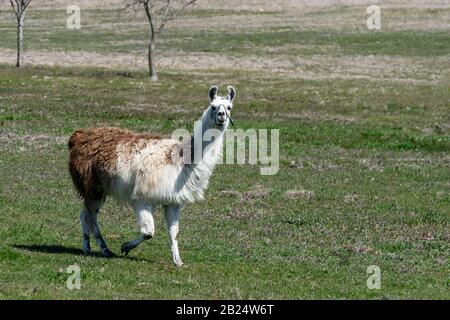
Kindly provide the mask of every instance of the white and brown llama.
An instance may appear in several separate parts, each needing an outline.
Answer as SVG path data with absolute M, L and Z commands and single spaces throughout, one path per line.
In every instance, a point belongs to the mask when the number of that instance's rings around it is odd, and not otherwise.
M 226 97 L 217 96 L 218 86 L 212 86 L 209 91 L 210 104 L 201 117 L 200 135 L 196 132 L 185 142 L 152 134 L 139 134 L 122 129 L 109 127 L 82 129 L 75 131 L 70 138 L 68 145 L 70 150 L 69 169 L 74 184 L 84 202 L 84 207 L 80 215 L 83 240 L 83 250 L 86 255 L 91 254 L 90 241 L 90 234 L 93 234 L 105 257 L 115 256 L 108 248 L 100 232 L 97 220 L 97 216 L 108 195 L 133 207 L 141 235 L 122 245 L 121 252 L 126 254 L 145 240 L 152 238 L 155 232 L 154 217 L 155 211 L 160 205 L 164 208 L 166 221 L 169 234 L 173 261 L 176 266 L 181 266 L 182 262 L 179 253 L 177 239 L 181 206 L 203 198 L 203 192 L 206 188 L 214 167 L 222 153 L 224 132 L 231 120 L 230 115 L 236 93 L 234 87 L 228 86 L 228 93 Z M 195 140 L 208 129 L 216 129 L 220 134 L 210 141 L 203 141 L 199 144 L 201 149 L 199 161 L 193 161 L 194 146 L 199 143 Z

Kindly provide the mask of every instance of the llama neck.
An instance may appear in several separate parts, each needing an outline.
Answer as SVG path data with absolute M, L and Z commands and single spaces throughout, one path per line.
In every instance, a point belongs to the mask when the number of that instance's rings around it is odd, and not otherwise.
M 204 114 L 201 121 L 197 121 L 194 127 L 194 132 L 188 141 L 183 146 L 183 161 L 181 174 L 176 177 L 175 190 L 179 195 L 180 199 L 184 199 L 187 203 L 203 199 L 203 192 L 207 186 L 214 167 L 220 158 L 223 146 L 223 139 L 226 126 L 221 129 L 207 125 L 212 121 L 207 121 Z M 211 131 L 207 129 L 216 129 Z M 198 158 L 194 155 L 197 153 Z
M 205 113 L 200 120 L 195 123 L 194 128 L 194 133 L 192 134 L 189 142 L 191 150 L 190 155 L 190 164 L 195 165 L 193 166 L 204 165 L 211 166 L 211 170 L 217 162 L 222 151 L 223 145 L 223 139 L 226 126 L 222 127 L 215 127 L 207 117 Z

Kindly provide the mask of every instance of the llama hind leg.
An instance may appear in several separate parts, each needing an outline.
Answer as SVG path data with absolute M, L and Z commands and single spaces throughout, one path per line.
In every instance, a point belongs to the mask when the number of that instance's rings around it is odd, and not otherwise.
M 112 257 L 116 255 L 109 250 L 107 246 L 105 241 L 102 236 L 98 224 L 97 219 L 99 211 L 105 200 L 101 200 L 99 201 L 90 201 L 86 203 L 87 214 L 86 217 L 87 224 L 91 232 L 94 236 L 98 245 L 101 249 L 102 253 L 105 257 Z
M 121 248 L 121 252 L 127 255 L 129 251 L 135 248 L 144 241 L 152 238 L 154 234 L 155 230 L 153 212 L 154 214 L 154 207 L 150 205 L 143 203 L 137 203 L 133 205 L 133 206 L 138 223 L 140 229 L 141 235 L 134 239 L 130 241 L 123 244 Z
M 80 219 L 82 230 L 83 247 L 83 251 L 85 255 L 90 255 L 91 253 L 90 238 L 90 228 L 87 221 L 89 213 L 87 209 L 85 208 L 84 207 L 80 214 Z
M 170 239 L 170 242 L 173 259 L 174 264 L 178 267 L 181 267 L 183 264 L 181 260 L 178 248 L 178 244 L 177 237 L 179 230 L 179 221 L 181 208 L 178 204 L 174 206 L 165 206 L 165 214 L 166 222 Z

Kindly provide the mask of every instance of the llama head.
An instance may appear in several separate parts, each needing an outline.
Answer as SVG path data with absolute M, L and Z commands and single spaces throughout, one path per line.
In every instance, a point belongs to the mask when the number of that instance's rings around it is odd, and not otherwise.
M 233 102 L 236 95 L 236 90 L 231 86 L 227 87 L 228 91 L 228 95 L 224 97 L 217 95 L 218 90 L 219 86 L 212 86 L 209 90 L 210 103 L 208 108 L 205 112 L 205 118 L 209 123 L 209 127 L 215 127 L 221 129 L 227 127 L 230 121 L 233 125 L 233 121 L 231 117 L 231 113 L 233 106 Z

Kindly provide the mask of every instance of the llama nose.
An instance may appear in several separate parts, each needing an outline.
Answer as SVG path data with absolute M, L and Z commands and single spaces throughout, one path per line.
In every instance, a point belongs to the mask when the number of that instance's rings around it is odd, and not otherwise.
M 218 116 L 221 117 L 225 116 L 225 112 L 222 110 L 218 112 Z

